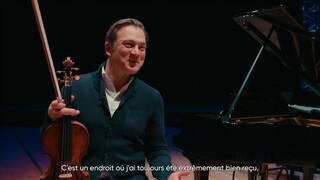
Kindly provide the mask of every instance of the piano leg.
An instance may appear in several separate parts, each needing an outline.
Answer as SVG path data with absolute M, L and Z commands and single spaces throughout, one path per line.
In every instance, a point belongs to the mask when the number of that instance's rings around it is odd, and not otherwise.
M 194 179 L 197 180 L 208 180 L 209 178 L 209 171 L 194 171 Z
M 192 155 L 190 155 L 186 153 L 184 153 L 184 156 L 188 158 L 192 165 L 199 166 L 201 166 L 205 164 L 206 165 L 211 165 L 206 163 L 202 160 L 202 159 Z M 209 171 L 194 171 L 194 180 L 208 180 L 209 178 Z
M 261 173 L 260 171 L 261 175 L 261 180 L 268 180 L 268 164 L 263 163 L 260 165 Z
M 314 170 L 313 168 L 305 167 L 303 167 L 303 180 L 313 180 L 313 176 Z
M 298 167 L 296 166 L 288 166 L 288 169 L 290 169 L 290 176 L 287 171 L 287 175 L 288 179 L 293 179 L 291 180 L 299 179 L 299 176 L 297 175 L 295 175 L 295 170 L 297 170 L 297 167 L 301 173 L 302 170 L 303 176 L 303 180 L 313 180 L 314 178 L 314 171 L 315 169 L 311 167 L 303 166 Z
M 257 172 L 252 172 L 248 171 L 248 180 L 257 180 Z M 234 179 L 234 178 L 233 177 L 233 179 Z

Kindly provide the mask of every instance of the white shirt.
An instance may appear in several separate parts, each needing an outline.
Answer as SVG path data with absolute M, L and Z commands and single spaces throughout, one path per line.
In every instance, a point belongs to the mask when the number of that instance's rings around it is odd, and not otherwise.
M 104 81 L 105 85 L 105 91 L 109 107 L 109 109 L 111 116 L 112 117 L 117 108 L 118 108 L 123 94 L 127 89 L 130 84 L 133 80 L 134 79 L 133 76 L 127 84 L 125 84 L 117 93 L 116 89 L 111 80 L 107 75 L 104 69 L 104 67 L 102 67 L 102 77 Z

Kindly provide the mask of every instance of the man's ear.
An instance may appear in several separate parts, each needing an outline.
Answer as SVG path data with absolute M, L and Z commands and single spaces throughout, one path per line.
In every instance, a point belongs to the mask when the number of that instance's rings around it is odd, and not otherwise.
M 112 45 L 108 42 L 106 42 L 105 45 L 105 49 L 106 55 L 110 56 L 111 52 L 113 49 Z

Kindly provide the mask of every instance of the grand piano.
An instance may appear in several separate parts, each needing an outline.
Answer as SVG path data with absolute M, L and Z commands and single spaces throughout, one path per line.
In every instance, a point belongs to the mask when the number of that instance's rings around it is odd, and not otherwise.
M 246 83 L 262 51 L 266 51 L 273 55 L 278 62 L 296 74 L 298 79 L 307 86 L 313 100 L 317 101 L 320 96 L 319 79 L 320 49 L 320 42 L 316 39 L 290 15 L 284 6 L 271 7 L 235 15 L 234 21 L 239 25 L 259 43 L 261 47 L 239 91 L 232 96 L 228 107 L 220 114 L 203 113 L 182 115 L 181 132 L 173 137 L 173 147 L 182 152 L 184 156 L 188 158 L 194 167 L 199 167 L 195 172 L 195 179 L 207 179 L 210 169 L 204 169 L 200 167 L 221 167 L 223 171 L 231 167 L 253 167 L 252 171 L 248 171 L 248 179 L 254 179 L 261 174 L 261 179 L 266 178 L 268 171 L 268 164 L 272 163 L 284 167 L 301 170 L 305 180 L 313 178 L 313 174 L 320 166 L 320 111 L 316 104 L 290 104 L 288 96 L 283 92 L 266 92 L 258 94 L 243 92 Z M 298 93 L 289 97 L 304 93 Z

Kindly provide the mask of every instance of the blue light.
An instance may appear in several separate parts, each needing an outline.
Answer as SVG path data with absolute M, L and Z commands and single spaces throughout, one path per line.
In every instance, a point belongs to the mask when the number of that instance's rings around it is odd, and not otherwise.
M 303 0 L 302 3 L 302 23 L 304 26 L 315 38 L 320 39 L 320 0 Z

